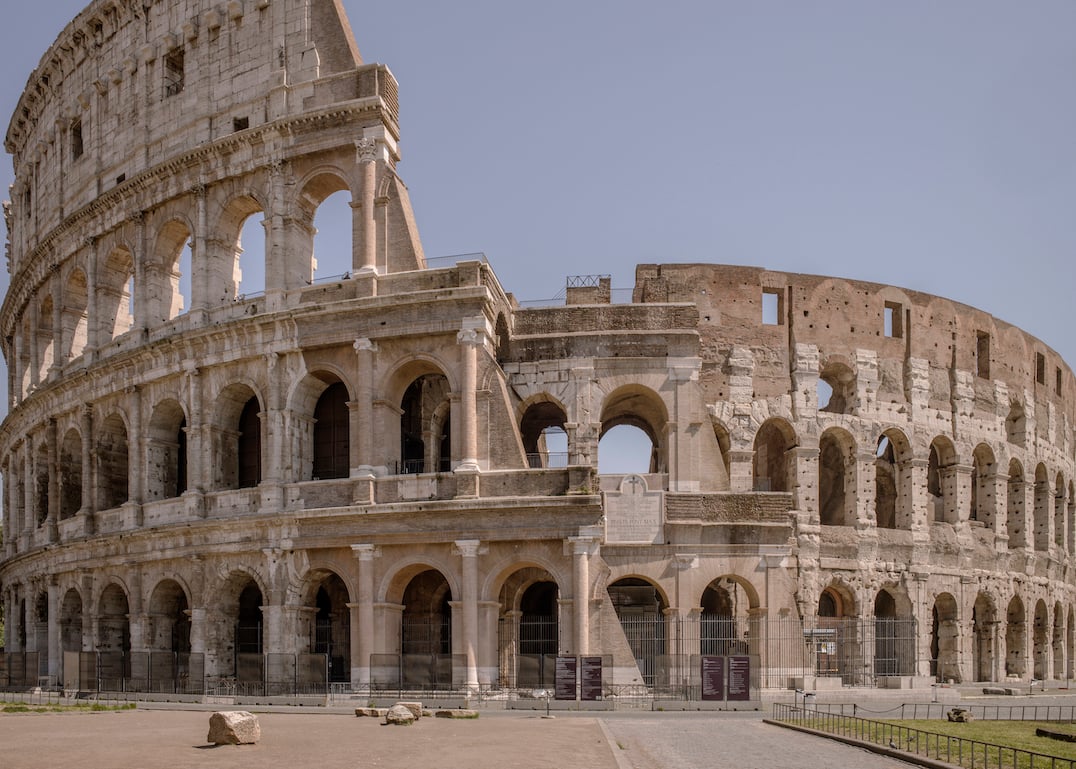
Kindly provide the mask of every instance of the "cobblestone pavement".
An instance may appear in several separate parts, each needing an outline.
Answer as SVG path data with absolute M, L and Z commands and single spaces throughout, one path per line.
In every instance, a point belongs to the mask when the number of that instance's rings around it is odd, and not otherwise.
M 613 746 L 620 769 L 746 769 L 812 769 L 819 766 L 828 769 L 908 769 L 909 764 L 830 740 L 763 723 L 760 715 L 708 714 L 663 714 L 659 716 L 626 718 L 617 717 L 603 718 L 602 722 Z

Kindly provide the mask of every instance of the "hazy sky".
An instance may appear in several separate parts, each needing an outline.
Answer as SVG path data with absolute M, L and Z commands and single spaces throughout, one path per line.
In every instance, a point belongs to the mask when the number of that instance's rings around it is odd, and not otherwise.
M 939 294 L 982 308 L 1033 333 L 1076 365 L 1072 317 L 1076 244 L 1076 7 L 1071 0 L 1019 2 L 960 0 L 729 2 L 670 0 L 664 3 L 547 0 L 543 3 L 344 0 L 363 58 L 388 64 L 401 84 L 402 175 L 410 188 L 427 256 L 484 251 L 507 289 L 523 300 L 554 297 L 570 274 L 613 273 L 615 287 L 629 288 L 638 262 L 726 262 L 871 280 Z M 0 113 L 4 127 L 28 75 L 60 30 L 85 4 L 76 0 L 48 0 L 47 4 L 8 3 L 0 33 Z M 10 161 L 5 161 L 0 184 L 10 184 Z

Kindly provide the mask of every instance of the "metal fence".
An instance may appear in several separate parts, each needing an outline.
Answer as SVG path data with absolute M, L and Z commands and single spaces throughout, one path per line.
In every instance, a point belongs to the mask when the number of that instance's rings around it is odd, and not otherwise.
M 896 755 L 902 752 L 959 766 L 987 769 L 1076 769 L 1076 760 L 957 736 L 946 735 L 905 726 L 893 721 L 881 721 L 832 713 L 784 704 L 775 704 L 772 718 L 776 721 L 887 747 Z

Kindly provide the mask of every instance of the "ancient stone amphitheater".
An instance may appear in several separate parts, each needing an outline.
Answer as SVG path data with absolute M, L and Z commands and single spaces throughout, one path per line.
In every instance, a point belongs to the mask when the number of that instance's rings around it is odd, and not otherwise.
M 0 685 L 259 695 L 387 688 L 517 691 L 552 685 L 557 656 L 601 658 L 603 694 L 659 693 L 698 697 L 702 656 L 748 656 L 752 687 L 923 686 L 937 680 L 1072 679 L 1074 669 L 1074 431 L 1076 386 L 1071 369 L 1044 343 L 982 311 L 934 296 L 859 281 L 702 264 L 639 265 L 630 303 L 613 303 L 607 277 L 570 278 L 561 306 L 521 307 L 482 257 L 427 263 L 398 163 L 397 81 L 384 65 L 363 63 L 340 4 L 331 0 L 95 0 L 65 28 L 31 76 L 5 136 L 17 176 L 5 209 L 11 286 L 0 310 L 0 341 L 8 365 L 9 413 L 0 430 L 4 501 L 1 579 L 6 632 Z M 651 447 L 649 466 L 627 476 L 598 473 L 599 440 L 615 427 L 641 430 Z M 341 191 L 350 200 L 351 242 L 315 245 L 318 206 Z M 243 251 L 240 234 L 260 223 L 265 247 Z M 335 250 L 347 272 L 326 278 L 317 263 Z M 251 273 L 264 273 L 264 287 L 247 290 Z

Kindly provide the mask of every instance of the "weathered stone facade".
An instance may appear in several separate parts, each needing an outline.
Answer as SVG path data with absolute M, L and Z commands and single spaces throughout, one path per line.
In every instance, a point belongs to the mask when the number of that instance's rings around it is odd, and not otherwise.
M 398 164 L 397 84 L 387 67 L 362 63 L 340 6 L 331 0 L 138 1 L 96 0 L 66 28 L 31 77 L 6 136 L 17 174 L 6 214 L 11 285 L 0 311 L 0 337 L 9 372 L 9 414 L 0 429 L 4 495 L 2 586 L 9 652 L 37 651 L 42 677 L 67 678 L 67 652 L 201 654 L 206 677 L 245 679 L 244 655 L 327 655 L 335 678 L 361 688 L 425 656 L 435 668 L 403 683 L 498 689 L 535 679 L 523 662 L 554 654 L 606 656 L 623 683 L 662 683 L 654 661 L 742 649 L 758 656 L 769 687 L 817 674 L 859 683 L 885 675 L 981 680 L 1073 677 L 1076 381 L 1069 367 L 1043 343 L 983 312 L 933 296 L 862 282 L 715 265 L 639 265 L 631 304 L 611 304 L 607 280 L 571 284 L 563 307 L 522 308 L 480 257 L 437 268 L 427 265 Z M 821 638 L 843 618 L 915 623 L 898 663 L 854 674 L 824 646 L 804 651 L 806 627 Z M 330 282 L 315 282 L 313 217 L 323 200 L 347 190 L 353 213 L 350 272 Z M 598 439 L 619 424 L 641 428 L 654 446 L 649 474 L 598 476 Z M 239 293 L 239 233 L 251 215 L 265 225 L 265 293 Z M 566 433 L 567 456 L 554 462 L 545 443 L 550 430 Z M 180 291 L 179 254 L 190 243 L 190 296 Z M 628 630 L 633 614 L 650 625 L 643 643 Z

